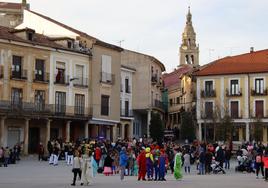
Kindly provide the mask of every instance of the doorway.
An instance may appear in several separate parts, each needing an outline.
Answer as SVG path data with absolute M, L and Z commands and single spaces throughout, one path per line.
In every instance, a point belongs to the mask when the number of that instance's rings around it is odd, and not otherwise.
M 38 149 L 40 141 L 40 129 L 36 127 L 32 127 L 34 128 L 29 128 L 29 145 L 28 147 L 29 153 L 38 153 Z

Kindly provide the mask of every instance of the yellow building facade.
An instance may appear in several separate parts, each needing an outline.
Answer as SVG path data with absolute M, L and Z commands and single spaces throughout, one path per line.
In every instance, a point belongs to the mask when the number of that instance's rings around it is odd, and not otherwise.
M 255 140 L 254 135 L 255 124 L 258 118 L 262 123 L 262 132 L 261 141 L 267 142 L 267 131 L 268 115 L 267 110 L 268 106 L 267 102 L 268 98 L 267 87 L 268 75 L 267 70 L 267 61 L 264 57 L 266 56 L 267 50 L 252 52 L 249 53 L 231 57 L 227 57 L 216 61 L 209 64 L 196 73 L 197 83 L 196 93 L 197 97 L 197 119 L 199 127 L 199 139 L 202 140 L 215 138 L 215 125 L 227 114 L 232 120 L 234 127 L 231 139 L 237 141 L 250 141 Z

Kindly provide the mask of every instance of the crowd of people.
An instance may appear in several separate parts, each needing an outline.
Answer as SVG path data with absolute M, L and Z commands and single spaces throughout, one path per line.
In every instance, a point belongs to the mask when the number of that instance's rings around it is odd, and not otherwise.
M 9 164 L 14 164 L 18 161 L 20 160 L 21 149 L 21 145 L 19 144 L 17 144 L 12 148 L 7 147 L 3 148 L 5 147 L 0 147 L 0 167 L 8 167 Z
M 199 175 L 215 173 L 226 173 L 226 170 L 230 169 L 230 160 L 233 154 L 237 155 L 238 163 L 236 169 L 239 169 L 247 161 L 251 168 L 256 170 L 256 175 L 258 179 L 260 171 L 265 180 L 268 180 L 268 148 L 260 144 L 249 145 L 249 143 L 245 144 L 234 153 L 232 142 L 227 144 L 209 143 L 200 142 L 196 141 L 191 144 L 178 145 L 172 142 L 161 143 L 151 142 L 145 139 L 136 140 L 135 138 L 130 141 L 118 141 L 115 143 L 108 141 L 78 141 L 74 143 L 63 143 L 59 140 L 52 141 L 48 143 L 47 148 L 49 152 L 49 164 L 57 166 L 59 159 L 65 160 L 67 165 L 72 166 L 72 171 L 74 176 L 72 185 L 76 185 L 77 175 L 81 181 L 81 185 L 89 184 L 90 180 L 94 177 L 96 173 L 102 173 L 106 176 L 120 174 L 120 179 L 123 180 L 125 176 L 137 176 L 137 181 L 166 181 L 166 175 L 169 171 L 176 180 L 180 180 L 183 173 L 191 173 L 194 165 Z M 44 146 L 40 145 L 39 159 L 42 160 L 44 151 Z
M 87 140 L 65 143 L 60 139 L 56 139 L 48 142 L 45 147 L 41 142 L 38 148 L 38 157 L 39 161 L 48 161 L 50 165 L 57 166 L 59 160 L 65 160 L 67 166 L 72 167 L 73 179 L 72 185 L 76 185 L 78 178 L 81 185 L 88 185 L 98 173 L 108 176 L 119 174 L 120 180 L 124 180 L 124 176 L 136 176 L 138 181 L 166 181 L 166 174 L 171 173 L 176 180 L 181 180 L 184 174 L 193 173 L 193 169 L 199 175 L 223 173 L 224 175 L 230 168 L 230 161 L 232 157 L 237 160 L 237 165 L 232 167 L 237 171 L 255 173 L 257 179 L 263 179 L 268 182 L 268 147 L 260 143 L 245 143 L 240 146 L 234 152 L 232 142 L 226 143 L 210 143 L 195 141 L 190 144 L 178 144 L 171 142 L 157 143 L 145 138 L 138 140 L 134 138 L 133 140 L 119 140 L 115 143 L 103 140 Z M 6 167 L 10 164 L 15 164 L 20 158 L 20 154 L 23 149 L 20 144 L 16 144 L 13 148 L 5 147 L 0 147 L 0 167 Z M 45 155 L 47 150 L 49 155 Z

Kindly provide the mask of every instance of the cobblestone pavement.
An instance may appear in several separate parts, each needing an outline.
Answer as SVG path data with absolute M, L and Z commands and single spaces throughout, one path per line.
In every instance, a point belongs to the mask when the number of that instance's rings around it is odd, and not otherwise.
M 255 174 L 239 173 L 234 172 L 234 167 L 235 163 L 233 162 L 232 169 L 228 170 L 226 175 L 219 174 L 215 175 L 203 175 L 205 176 L 196 175 L 196 171 L 194 169 L 191 175 L 185 175 L 181 181 L 175 181 L 172 175 L 167 175 L 167 182 L 138 182 L 135 177 L 126 177 L 124 181 L 121 182 L 118 175 L 114 176 L 106 177 L 99 175 L 94 179 L 92 184 L 88 187 L 97 188 L 156 188 L 169 187 L 192 188 L 268 188 L 268 182 L 266 182 L 262 179 L 256 179 Z M 8 168 L 0 167 L 0 188 L 36 188 L 34 187 L 43 188 L 58 188 L 73 187 L 70 186 L 72 178 L 71 167 L 66 165 L 64 162 L 60 162 L 58 166 L 51 166 L 46 163 L 48 162 L 38 162 L 34 157 L 30 157 L 21 161 L 15 165 L 10 165 Z M 192 170 L 196 167 L 192 166 Z M 77 182 L 77 186 L 81 187 Z

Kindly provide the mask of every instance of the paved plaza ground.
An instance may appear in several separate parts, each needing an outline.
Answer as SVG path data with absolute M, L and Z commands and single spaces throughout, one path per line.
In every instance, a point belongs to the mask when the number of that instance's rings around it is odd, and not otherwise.
M 268 188 L 268 183 L 261 179 L 256 179 L 255 174 L 237 173 L 234 170 L 234 161 L 232 167 L 225 175 L 220 174 L 216 175 L 203 175 L 205 176 L 196 175 L 196 171 L 193 171 L 191 175 L 184 175 L 183 180 L 179 181 L 175 181 L 172 175 L 167 175 L 167 182 L 138 182 L 135 177 L 126 177 L 124 181 L 121 182 L 118 175 L 109 177 L 104 177 L 103 175 L 99 175 L 95 178 L 93 183 L 88 187 L 97 188 L 160 188 L 164 187 L 194 188 Z M 0 167 L 0 188 L 51 188 L 58 188 L 73 187 L 70 186 L 72 179 L 71 167 L 62 162 L 56 167 L 48 165 L 48 162 L 38 162 L 35 157 L 28 157 L 30 158 L 24 159 L 15 165 L 10 165 L 8 168 Z M 75 187 L 81 187 L 79 184 Z M 192 166 L 192 170 L 196 167 Z

